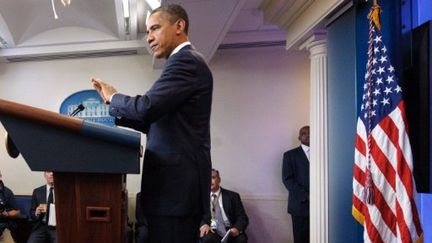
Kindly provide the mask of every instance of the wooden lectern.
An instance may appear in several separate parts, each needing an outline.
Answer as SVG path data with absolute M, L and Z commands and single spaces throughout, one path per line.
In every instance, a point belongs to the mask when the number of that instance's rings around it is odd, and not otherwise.
M 62 243 L 91 243 L 95 242 L 114 243 L 125 242 L 126 217 L 127 211 L 126 173 L 138 174 L 141 151 L 140 138 L 140 133 L 89 122 L 66 116 L 53 112 L 0 99 L 0 120 L 8 134 L 11 144 L 7 144 L 20 152 L 32 171 L 54 171 L 57 242 Z

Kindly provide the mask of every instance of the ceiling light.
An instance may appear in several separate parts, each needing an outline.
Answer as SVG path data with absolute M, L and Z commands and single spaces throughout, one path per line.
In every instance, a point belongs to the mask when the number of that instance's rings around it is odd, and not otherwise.
M 123 4 L 123 8 L 124 18 L 129 18 L 130 14 L 129 9 L 129 0 L 122 0 Z
M 55 7 L 54 0 L 51 0 L 52 8 L 55 20 L 56 19 L 58 19 L 58 15 L 57 15 Z M 71 0 L 61 0 L 61 2 L 63 5 L 64 6 L 69 6 L 71 4 Z

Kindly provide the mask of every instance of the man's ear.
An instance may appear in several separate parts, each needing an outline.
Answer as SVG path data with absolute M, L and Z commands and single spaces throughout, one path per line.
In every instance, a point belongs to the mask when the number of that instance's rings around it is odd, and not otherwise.
M 176 24 L 176 30 L 177 28 L 176 33 L 178 34 L 185 33 L 185 28 L 186 24 L 185 20 L 181 19 L 178 19 L 175 24 Z

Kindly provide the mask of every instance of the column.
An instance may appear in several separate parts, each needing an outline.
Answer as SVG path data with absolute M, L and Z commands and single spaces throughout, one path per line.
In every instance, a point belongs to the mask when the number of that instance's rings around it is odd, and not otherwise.
M 328 112 L 327 105 L 327 45 L 325 32 L 316 32 L 300 46 L 300 49 L 307 49 L 310 53 L 310 131 L 311 135 L 310 140 L 310 210 L 310 242 L 317 243 L 328 243 L 328 237 L 328 163 L 328 131 L 327 116 Z

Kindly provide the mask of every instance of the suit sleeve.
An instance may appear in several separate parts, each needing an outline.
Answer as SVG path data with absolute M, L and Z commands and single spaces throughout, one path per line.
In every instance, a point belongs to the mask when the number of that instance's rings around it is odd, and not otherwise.
M 210 211 L 206 211 L 203 215 L 201 219 L 200 227 L 206 224 L 210 226 L 211 218 Z
M 286 188 L 290 193 L 294 193 L 300 195 L 302 195 L 303 199 L 303 200 L 307 200 L 308 194 L 307 189 L 303 187 L 305 186 L 300 185 L 296 179 L 296 177 L 297 169 L 295 163 L 295 157 L 293 153 L 291 152 L 286 152 L 283 156 L 282 180 Z
M 133 120 L 125 118 L 119 117 L 120 118 L 115 118 L 115 124 L 121 126 L 123 126 L 135 129 L 135 130 L 140 131 L 143 133 L 147 134 L 147 133 L 149 129 L 149 124 L 146 123 L 141 121 Z
M 232 222 L 232 227 L 233 227 L 237 228 L 240 232 L 244 232 L 249 223 L 249 220 L 244 208 L 239 194 L 237 193 L 233 193 L 232 196 L 232 204 L 234 208 L 234 222 Z
M 31 203 L 30 212 L 30 216 L 32 221 L 36 221 L 40 219 L 41 218 L 40 214 L 38 218 L 35 214 L 35 213 L 37 206 L 41 203 L 38 200 L 36 190 L 37 189 L 33 190 Z
M 123 125 L 129 125 L 133 128 L 138 128 L 142 129 L 149 126 L 150 124 L 171 111 L 186 101 L 198 87 L 197 68 L 197 60 L 191 55 L 183 53 L 182 53 L 168 61 L 160 77 L 146 94 L 133 97 L 121 94 L 114 95 L 111 101 L 109 113 L 115 117 L 120 117 L 124 119 Z M 122 125 L 120 121 L 118 125 Z

